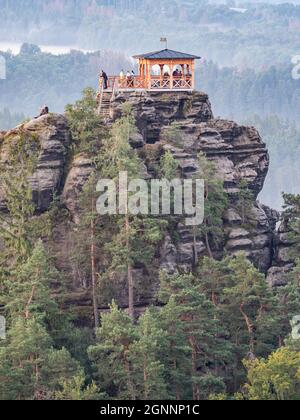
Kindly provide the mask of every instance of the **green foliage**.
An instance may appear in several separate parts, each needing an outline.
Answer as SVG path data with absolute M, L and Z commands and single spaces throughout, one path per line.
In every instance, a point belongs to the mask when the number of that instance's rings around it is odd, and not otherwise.
M 1 251 L 0 284 L 1 300 L 8 323 L 8 338 L 0 344 L 0 399 L 98 400 L 107 399 L 153 400 L 158 399 L 231 400 L 254 399 L 279 400 L 299 399 L 299 350 L 296 342 L 280 349 L 290 330 L 289 320 L 300 313 L 299 284 L 299 263 L 289 278 L 289 284 L 276 292 L 268 288 L 264 277 L 242 254 L 219 261 L 205 257 L 193 275 L 185 273 L 162 274 L 157 308 L 148 309 L 138 318 L 134 313 L 136 284 L 133 273 L 136 267 L 150 273 L 167 222 L 149 217 L 125 215 L 101 216 L 95 212 L 97 174 L 93 174 L 84 188 L 80 202 L 80 220 L 74 231 L 77 236 L 72 257 L 72 269 L 81 271 L 83 289 L 93 288 L 94 315 L 99 313 L 100 296 L 104 308 L 109 300 L 103 286 L 123 273 L 128 283 L 129 315 L 114 303 L 103 315 L 95 337 L 87 326 L 74 329 L 56 296 L 62 293 L 62 274 L 55 266 L 40 238 L 48 235 L 52 214 L 36 218 L 28 179 L 35 171 L 38 148 L 35 139 L 22 132 L 17 142 L 6 145 L 12 165 L 2 175 L 10 214 L 1 217 L 0 234 L 5 246 Z M 120 171 L 127 171 L 129 180 L 143 176 L 144 169 L 140 158 L 130 146 L 129 140 L 136 130 L 132 110 L 125 106 L 122 117 L 113 125 L 109 136 L 103 136 L 99 119 L 95 113 L 95 92 L 87 89 L 82 100 L 66 109 L 76 144 L 75 151 L 96 152 L 95 169 L 101 176 L 117 180 Z M 205 221 L 200 233 L 205 236 L 209 255 L 212 246 L 221 248 L 223 238 L 222 217 L 228 203 L 222 180 L 217 177 L 215 166 L 203 156 L 199 156 L 200 174 L 205 179 L 206 195 Z M 299 253 L 299 197 L 287 195 L 284 217 L 292 230 L 291 240 L 296 258 Z M 176 175 L 177 165 L 171 153 L 167 151 L 160 161 L 160 175 L 170 179 Z M 238 206 L 246 222 L 252 199 L 248 186 L 242 182 Z M 27 45 L 22 50 L 23 59 L 35 55 L 37 61 L 43 53 Z M 248 371 L 248 385 L 242 387 L 246 380 L 245 366 Z M 47 225 L 43 231 L 40 227 L 45 220 Z M 116 295 L 118 284 L 110 293 Z
M 163 133 L 162 134 L 162 140 L 166 142 L 169 142 L 174 145 L 179 147 L 183 145 L 183 137 L 180 128 L 180 123 L 176 122 L 172 122 L 170 126 L 164 129 Z
M 85 381 L 85 377 L 82 373 L 77 376 L 73 376 L 72 378 L 68 379 L 63 378 L 60 383 L 61 387 L 61 390 L 55 392 L 52 398 L 53 400 L 68 401 L 79 401 L 102 400 L 106 398 L 105 394 L 98 393 L 100 392 L 94 382 L 90 385 L 86 386 Z
M 235 257 L 228 257 L 221 261 L 213 261 L 209 259 L 204 259 L 197 276 L 201 289 L 216 307 L 219 321 L 228 333 L 228 339 L 233 347 L 233 356 L 224 373 L 234 386 L 234 391 L 239 391 L 239 386 L 245 380 L 243 367 L 240 362 L 246 357 L 250 359 L 256 356 L 265 356 L 277 348 L 290 331 L 288 324 L 290 319 L 299 312 L 299 292 L 292 288 L 281 289 L 279 295 L 275 294 L 267 285 L 264 276 L 241 254 Z
M 205 399 L 213 392 L 221 392 L 225 387 L 223 380 L 217 373 L 219 369 L 222 355 L 224 363 L 228 354 L 229 349 L 223 337 L 225 333 L 216 316 L 215 306 L 201 292 L 200 288 L 195 279 L 192 275 L 180 275 L 168 276 L 163 273 L 161 279 L 161 284 L 160 297 L 163 302 L 167 302 L 166 306 L 163 310 L 163 318 L 164 316 L 164 311 L 169 312 L 168 304 L 173 308 L 178 308 L 173 315 L 174 320 L 177 324 L 174 329 L 173 334 L 180 330 L 181 334 L 171 337 L 171 343 L 173 343 L 173 350 L 170 355 L 177 359 L 176 354 L 178 350 L 174 353 L 174 349 L 179 349 L 184 345 L 188 353 L 183 352 L 180 359 L 184 356 L 185 362 L 190 368 L 191 375 L 189 378 L 190 393 L 189 398 L 193 397 L 194 400 Z M 177 384 L 177 392 L 179 392 L 179 384 Z M 181 387 L 181 396 L 183 391 L 184 392 Z
M 163 238 L 162 232 L 166 225 L 166 222 L 142 214 L 135 216 L 129 213 L 127 208 L 124 215 L 120 214 L 114 215 L 109 218 L 108 226 L 114 225 L 115 228 L 108 243 L 106 244 L 105 249 L 109 256 L 108 263 L 103 271 L 102 278 L 110 278 L 117 272 L 126 274 L 128 286 L 128 296 L 130 313 L 133 317 L 134 307 L 134 297 L 136 286 L 134 283 L 133 270 L 136 265 L 149 266 L 154 258 L 156 246 Z M 142 162 L 137 153 L 130 145 L 129 141 L 131 136 L 136 132 L 135 119 L 130 107 L 124 106 L 122 117 L 113 124 L 110 135 L 104 142 L 97 162 L 97 166 L 102 177 L 111 179 L 119 184 L 119 176 L 121 172 L 127 172 L 128 183 L 134 179 L 143 179 L 144 172 Z M 130 199 L 134 195 L 129 193 L 128 198 Z
M 73 49 L 70 53 L 60 54 L 38 53 L 28 50 L 26 54 L 13 54 L 9 52 L 0 53 L 5 57 L 8 77 L 5 81 L 0 80 L 0 109 L 9 108 L 11 112 L 28 116 L 35 116 L 42 105 L 47 104 L 51 111 L 63 113 L 66 104 L 73 103 L 81 96 L 81 92 L 89 85 L 96 90 L 98 86 L 98 78 L 101 68 L 105 69 L 108 74 L 118 74 L 121 68 L 130 69 L 132 65 L 124 53 L 111 51 L 102 48 L 102 40 L 95 48 L 96 52 L 84 53 Z M 14 128 L 15 116 L 8 127 L 9 120 L 4 121 L 5 126 L 0 125 L 0 129 Z M 56 33 L 61 37 L 67 24 L 62 26 Z M 24 12 L 25 4 L 23 2 L 21 8 Z M 78 9 L 73 4 L 71 10 Z M 54 34 L 53 28 L 47 32 Z M 0 34 L 3 29 L 2 22 L 0 28 Z M 0 9 L 3 10 L 2 4 L 0 0 Z M 11 25 L 10 24 L 9 34 L 12 30 Z M 48 44 L 53 45 L 53 39 Z M 22 118 L 15 121 L 20 122 Z M 16 20 L 12 25 L 16 25 Z M 3 35 L 2 39 L 7 37 Z
M 9 329 L 8 342 L 0 347 L 0 375 L 2 379 L 0 387 L 0 399 L 20 400 L 33 399 L 48 399 L 50 394 L 58 388 L 61 381 L 79 373 L 79 368 L 78 363 L 71 358 L 69 354 L 65 349 L 59 350 L 54 350 L 52 340 L 45 328 L 35 317 L 28 319 L 18 318 L 14 320 L 13 326 Z
M 284 208 L 283 219 L 287 226 L 290 230 L 289 239 L 293 245 L 292 253 L 295 260 L 300 257 L 300 199 L 300 195 L 284 194 L 284 203 L 285 201 Z
M 126 104 L 124 105 L 122 117 L 115 121 L 111 129 L 108 138 L 104 140 L 102 149 L 97 161 L 99 170 L 103 178 L 107 177 L 110 179 L 117 180 L 121 171 L 128 171 L 128 179 L 129 181 L 135 178 L 142 177 L 143 172 L 142 163 L 139 158 L 136 151 L 130 145 L 129 141 L 131 136 L 136 133 L 137 129 L 135 123 L 135 118 L 130 107 Z
M 136 332 L 131 318 L 118 308 L 114 302 L 111 307 L 110 313 L 102 315 L 101 326 L 97 332 L 97 343 L 88 350 L 90 357 L 94 364 L 96 372 L 97 383 L 103 385 L 105 389 L 109 390 L 110 395 L 123 399 L 136 399 L 136 393 L 132 376 L 132 367 L 130 361 L 130 348 L 134 342 L 136 337 Z
M 81 100 L 76 101 L 74 105 L 67 105 L 65 114 L 68 120 L 72 135 L 73 140 L 75 144 L 75 152 L 85 152 L 94 155 L 99 149 L 103 134 L 103 128 L 101 120 L 99 116 L 96 112 L 97 108 L 96 92 L 91 88 L 86 88 L 83 92 L 83 96 Z
M 137 397 L 143 400 L 162 400 L 168 397 L 165 378 L 166 371 L 164 365 L 160 359 L 165 350 L 166 338 L 166 333 L 161 327 L 159 320 L 156 313 L 148 309 L 140 319 L 136 329 L 138 338 L 131 347 L 131 357 L 130 359 L 133 367 L 136 385 Z
M 239 190 L 239 193 L 237 205 L 237 209 L 242 219 L 242 224 L 244 225 L 249 224 L 249 220 L 251 220 L 251 211 L 253 207 L 254 197 L 253 192 L 249 189 L 249 185 L 247 181 L 248 180 L 242 179 L 239 184 L 238 186 Z
M 32 219 L 35 209 L 32 200 L 32 191 L 29 180 L 36 169 L 39 146 L 36 138 L 21 129 L 17 138 L 12 140 L 7 139 L 5 146 L 8 152 L 9 165 L 2 163 L 0 167 L 2 186 L 7 208 L 9 212 L 9 216 L 7 217 L 0 215 L 0 234 L 5 243 L 6 248 L 4 256 L 9 257 L 16 255 L 18 259 L 25 258 L 29 255 L 33 242 L 33 224 Z
M 204 221 L 199 230 L 205 237 L 206 246 L 210 257 L 213 256 L 211 248 L 211 244 L 218 248 L 221 245 L 224 238 L 223 225 L 223 215 L 228 206 L 228 198 L 224 188 L 224 182 L 218 175 L 214 163 L 208 160 L 203 154 L 199 154 L 198 158 L 199 162 L 199 170 L 197 177 L 204 180 L 205 186 L 204 217 Z
M 296 108 L 299 98 L 298 80 L 294 80 L 291 74 L 294 66 L 289 56 L 285 61 L 278 60 L 277 63 L 269 61 L 261 68 L 253 65 L 249 62 L 238 67 L 234 66 L 232 59 L 227 63 L 227 67 L 217 64 L 218 60 L 208 61 L 201 70 L 201 89 L 208 93 L 216 114 L 242 121 L 246 119 L 257 128 L 263 129 L 261 134 L 266 134 L 266 140 L 272 152 L 279 147 L 285 157 L 289 151 L 281 147 L 282 143 L 286 144 L 286 138 L 290 138 L 290 142 L 294 141 L 295 137 L 289 135 L 295 132 L 296 127 L 291 122 L 298 121 Z M 247 53 L 239 53 L 246 61 L 253 56 L 247 49 Z M 259 49 L 266 54 L 264 60 L 268 55 L 265 48 Z M 287 51 L 286 46 L 283 46 L 284 55 Z M 274 48 L 274 39 L 269 45 Z M 291 50 L 291 57 L 295 54 Z M 271 136 L 274 141 L 269 141 Z
M 178 166 L 178 164 L 172 154 L 171 151 L 168 151 L 161 157 L 160 162 L 160 169 L 161 177 L 166 179 L 170 181 L 176 178 Z
M 286 401 L 291 400 L 300 400 L 300 352 L 287 347 L 284 347 L 279 349 L 270 355 L 267 360 L 262 359 L 244 363 L 248 371 L 248 383 L 246 387 L 248 399 L 251 400 Z
M 6 301 L 6 309 L 9 315 L 12 319 L 22 315 L 27 318 L 32 315 L 43 320 L 47 320 L 48 324 L 55 323 L 55 317 L 59 311 L 57 305 L 50 295 L 50 286 L 54 287 L 60 284 L 60 274 L 53 266 L 49 258 L 46 253 L 42 242 L 38 242 L 31 255 L 27 261 L 13 270 L 9 279 L 5 283 L 7 292 Z
M 119 51 L 137 50 L 152 51 L 157 50 L 157 40 L 153 38 L 153 34 L 160 33 L 162 26 L 171 39 L 176 39 L 177 44 L 182 46 L 182 50 L 200 51 L 203 56 L 219 61 L 222 65 L 261 67 L 280 62 L 288 62 L 297 49 L 297 25 L 299 17 L 299 6 L 292 4 L 266 4 L 272 2 L 268 0 L 260 2 L 245 2 L 246 14 L 232 9 L 237 2 L 196 0 L 184 1 L 161 0 L 154 9 L 151 0 L 138 1 L 134 0 L 77 0 L 75 8 L 73 1 L 59 1 L 59 8 L 54 0 L 49 1 L 46 8 L 42 7 L 41 0 L 35 0 L 30 3 L 12 4 L 1 0 L 1 16 L 0 23 L 2 40 L 7 38 L 11 32 L 16 39 L 25 39 L 25 35 L 35 30 L 35 39 L 43 39 L 45 44 L 54 45 L 61 45 L 62 39 L 70 45 L 79 45 L 83 48 L 98 49 L 116 50 L 116 46 Z M 135 31 L 121 31 L 129 23 L 135 25 Z M 44 30 L 46 22 L 50 28 L 49 32 Z M 119 67 L 129 69 L 126 64 Z M 250 37 L 248 28 L 252 29 Z M 110 31 L 105 30 L 109 27 Z

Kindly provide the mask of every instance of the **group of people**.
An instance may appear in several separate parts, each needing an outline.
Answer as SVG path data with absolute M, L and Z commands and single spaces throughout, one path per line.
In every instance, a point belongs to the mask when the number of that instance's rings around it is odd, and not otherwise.
M 121 84 L 125 79 L 126 81 L 126 86 L 129 87 L 134 87 L 134 82 L 135 72 L 133 70 L 131 71 L 128 70 L 126 74 L 125 73 L 123 69 L 122 69 L 119 76 L 120 78 Z
M 183 72 L 177 68 L 173 71 L 173 73 L 172 74 L 174 78 L 182 78 L 183 76 Z M 164 74 L 164 77 L 170 77 L 170 75 L 168 71 L 167 70 Z M 191 77 L 191 74 L 189 70 L 186 75 L 187 77 Z
M 183 75 L 181 70 L 179 70 L 176 68 L 173 73 L 173 77 L 181 78 L 182 76 Z
M 128 70 L 126 74 L 125 73 L 123 69 L 122 69 L 119 76 L 121 84 L 124 88 L 125 81 L 126 83 L 126 87 L 130 88 L 134 88 L 134 83 L 135 73 L 133 70 L 131 71 Z M 108 78 L 107 73 L 103 70 L 102 69 L 101 76 L 101 77 L 103 81 L 103 86 L 104 90 L 108 90 Z M 177 68 L 173 71 L 173 77 L 176 78 L 182 78 L 183 76 L 183 72 Z M 170 76 L 169 72 L 165 72 L 163 77 L 170 77 Z M 189 69 L 186 75 L 187 77 L 191 77 L 191 76 Z

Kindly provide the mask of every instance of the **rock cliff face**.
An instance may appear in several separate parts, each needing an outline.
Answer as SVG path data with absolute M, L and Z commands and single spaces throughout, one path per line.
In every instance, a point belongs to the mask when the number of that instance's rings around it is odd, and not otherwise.
M 295 262 L 291 256 L 291 247 L 293 244 L 289 238 L 289 231 L 286 223 L 283 220 L 274 236 L 274 255 L 271 266 L 268 271 L 267 278 L 268 284 L 272 287 L 279 287 L 285 285 L 287 282 L 287 276 L 289 272 L 294 268 Z
M 37 169 L 31 180 L 31 184 L 33 192 L 33 198 L 38 211 L 42 212 L 48 209 L 52 201 L 54 195 L 60 192 L 66 166 L 66 159 L 68 148 L 71 142 L 71 136 L 66 119 L 61 115 L 55 115 L 51 114 L 33 120 L 8 132 L 3 132 L 0 136 L 0 162 L 9 165 L 9 156 L 8 151 L 10 143 L 15 141 L 22 131 L 25 135 L 34 136 L 38 139 L 40 149 L 39 153 Z M 0 186 L 0 209 L 5 210 L 5 198 L 1 192 L 1 184 Z
M 221 247 L 213 250 L 216 257 L 220 257 L 225 253 L 234 254 L 242 250 L 258 268 L 267 275 L 268 282 L 273 286 L 284 284 L 286 272 L 291 269 L 293 263 L 290 259 L 287 251 L 290 245 L 284 224 L 276 233 L 276 225 L 280 216 L 276 212 L 258 203 L 257 198 L 262 189 L 269 165 L 269 158 L 267 149 L 256 129 L 239 125 L 234 122 L 214 118 L 208 96 L 199 92 L 161 93 L 136 92 L 118 94 L 111 101 L 109 124 L 121 115 L 123 104 L 130 103 L 136 117 L 138 132 L 130 141 L 131 145 L 142 153 L 149 147 L 158 147 L 162 150 L 170 150 L 178 163 L 183 178 L 190 178 L 198 171 L 198 162 L 197 155 L 202 152 L 213 161 L 229 195 L 229 208 L 224 217 L 224 225 L 226 237 Z M 85 154 L 75 156 L 71 162 L 67 162 L 67 154 L 71 139 L 66 119 L 60 115 L 49 115 L 34 120 L 24 125 L 23 130 L 37 136 L 41 145 L 38 168 L 31 181 L 35 200 L 39 211 L 45 211 L 51 203 L 53 194 L 61 195 L 62 202 L 69 211 L 71 224 L 56 227 L 58 238 L 55 251 L 59 264 L 74 287 L 70 301 L 88 305 L 90 301 L 83 289 L 86 282 L 78 277 L 70 262 L 67 250 L 72 246 L 69 242 L 69 234 L 79 220 L 78 207 L 78 196 L 93 169 L 91 161 Z M 161 249 L 154 268 L 157 274 L 160 267 L 172 272 L 178 267 L 188 271 L 193 264 L 194 242 L 191 230 L 179 222 L 176 228 L 176 241 L 172 240 L 171 235 L 167 235 Z M 253 194 L 253 201 L 246 227 L 236 206 L 241 179 L 246 179 Z M 136 269 L 136 282 L 144 282 L 144 294 L 137 299 L 141 306 L 150 302 L 158 281 L 157 276 Z M 0 134 L 0 156 L 2 163 L 7 159 L 6 144 L 17 136 L 20 128 Z M 201 256 L 206 255 L 206 248 L 202 237 L 196 237 L 197 254 Z M 145 166 L 149 176 L 153 175 L 151 166 L 145 158 Z M 0 209 L 5 210 L 5 197 L 1 196 L 0 188 Z M 120 296 L 120 301 L 124 300 L 127 296 Z
M 124 102 L 131 104 L 136 116 L 137 126 L 145 144 L 160 144 L 166 150 L 170 150 L 177 161 L 181 170 L 182 177 L 187 178 L 194 176 L 198 169 L 198 162 L 197 155 L 202 152 L 215 163 L 218 173 L 224 180 L 225 188 L 230 198 L 230 207 L 226 215 L 224 222 L 227 234 L 227 241 L 223 245 L 223 249 L 215 250 L 217 256 L 226 250 L 229 254 L 234 254 L 240 251 L 244 251 L 254 263 L 258 267 L 265 273 L 269 269 L 273 255 L 273 236 L 277 215 L 259 204 L 256 200 L 262 189 L 269 165 L 269 156 L 265 145 L 256 129 L 252 127 L 240 126 L 234 122 L 214 118 L 208 96 L 202 92 L 190 93 L 140 93 L 136 92 L 117 95 L 111 103 L 111 116 L 112 120 L 120 116 Z M 171 243 L 168 236 L 162 250 L 162 266 L 174 270 L 178 265 L 187 270 L 192 266 L 194 246 L 192 232 L 180 224 L 177 228 L 179 239 L 176 244 Z M 242 179 L 247 180 L 249 187 L 253 193 L 253 207 L 251 211 L 251 228 L 242 228 L 242 217 L 238 213 L 235 206 L 239 191 L 239 186 Z M 202 238 L 197 238 L 197 255 L 204 255 L 206 251 Z

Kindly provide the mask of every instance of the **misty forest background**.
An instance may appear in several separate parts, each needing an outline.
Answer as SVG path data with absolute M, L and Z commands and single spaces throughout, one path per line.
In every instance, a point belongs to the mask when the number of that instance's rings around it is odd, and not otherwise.
M 5 57 L 7 65 L 7 80 L 0 80 L 0 129 L 5 130 L 13 127 L 25 118 L 35 116 L 40 106 L 46 103 L 53 112 L 63 112 L 65 105 L 78 99 L 86 86 L 97 88 L 97 75 L 102 67 L 110 74 L 118 74 L 121 69 L 131 69 L 135 64 L 130 58 L 132 54 L 161 49 L 159 38 L 162 34 L 168 36 L 170 48 L 200 54 L 203 58 L 197 68 L 197 88 L 205 91 L 210 95 L 215 115 L 255 125 L 268 145 L 271 156 L 271 166 L 265 187 L 260 199 L 272 207 L 280 209 L 282 203 L 281 192 L 298 193 L 299 167 L 297 157 L 300 142 L 299 111 L 300 81 L 292 78 L 293 63 L 291 58 L 299 54 L 300 2 L 295 0 L 289 4 L 282 4 L 278 1 L 255 1 L 159 0 L 52 0 L 45 2 L 41 0 L 19 1 L 0 0 L 0 46 L 12 43 L 24 44 L 18 55 L 4 48 L 1 54 Z M 38 45 L 70 46 L 70 53 L 58 55 L 42 52 Z

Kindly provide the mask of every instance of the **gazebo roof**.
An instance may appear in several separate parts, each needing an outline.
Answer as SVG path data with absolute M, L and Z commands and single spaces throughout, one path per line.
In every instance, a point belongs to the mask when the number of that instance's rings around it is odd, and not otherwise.
M 201 57 L 185 53 L 179 52 L 172 50 L 168 49 L 164 49 L 164 50 L 153 52 L 148 53 L 134 56 L 133 58 L 138 59 L 150 59 L 148 60 L 154 59 L 152 60 L 159 59 L 200 59 Z

